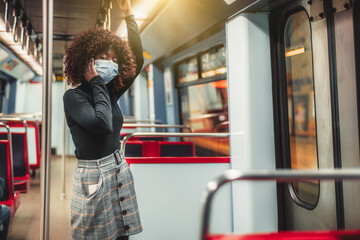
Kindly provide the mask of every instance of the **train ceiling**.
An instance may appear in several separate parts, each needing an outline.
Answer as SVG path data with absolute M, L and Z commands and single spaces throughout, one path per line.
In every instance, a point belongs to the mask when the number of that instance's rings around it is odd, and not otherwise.
M 151 58 L 146 58 L 145 65 L 163 57 L 167 56 L 187 42 L 192 40 L 200 34 L 220 23 L 224 25 L 225 21 L 232 15 L 241 10 L 250 9 L 253 11 L 258 11 L 262 9 L 268 9 L 272 5 L 278 5 L 289 0 L 199 0 L 195 1 L 191 0 L 132 0 L 133 8 L 138 19 L 142 24 L 140 28 L 144 49 L 150 54 Z M 63 54 L 66 48 L 70 46 L 72 37 L 80 32 L 90 28 L 95 27 L 101 3 L 106 0 L 54 0 L 54 60 L 53 67 L 56 75 L 62 75 L 62 64 Z M 41 39 L 42 27 L 42 0 L 19 0 L 35 31 Z M 114 0 L 113 8 L 111 12 L 111 32 L 117 32 L 120 28 L 124 17 Z M 151 12 L 144 17 L 140 12 L 151 7 Z
M 174 0 L 169 3 L 164 10 L 159 13 L 156 18 L 149 24 L 147 28 L 143 29 L 141 34 L 144 48 L 152 58 L 150 59 L 145 59 L 145 65 L 158 59 L 162 59 L 181 50 L 184 43 L 193 44 L 209 36 L 214 31 L 224 28 L 226 20 L 240 11 L 253 12 L 265 12 L 275 8 L 290 0 L 199 0 L 195 1 L 191 0 Z

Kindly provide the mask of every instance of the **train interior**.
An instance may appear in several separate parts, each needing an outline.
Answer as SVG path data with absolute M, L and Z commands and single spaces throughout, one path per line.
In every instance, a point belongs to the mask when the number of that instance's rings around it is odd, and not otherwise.
M 125 118 L 121 135 L 121 148 L 134 176 L 137 196 L 144 231 L 129 240 L 180 240 L 331 239 L 360 239 L 360 190 L 359 186 L 360 172 L 359 126 L 360 120 L 360 0 L 131 0 L 132 8 L 139 29 L 143 47 L 144 65 L 133 85 L 117 102 Z M 87 1 L 83 0 L 5 0 L 0 2 L 0 176 L 6 183 L 0 204 L 10 206 L 11 218 L 8 240 L 71 239 L 70 206 L 73 176 L 77 163 L 74 144 L 64 116 L 63 95 L 70 87 L 64 74 L 64 54 L 76 35 L 90 28 L 102 27 L 127 40 L 126 23 L 116 1 L 108 0 Z

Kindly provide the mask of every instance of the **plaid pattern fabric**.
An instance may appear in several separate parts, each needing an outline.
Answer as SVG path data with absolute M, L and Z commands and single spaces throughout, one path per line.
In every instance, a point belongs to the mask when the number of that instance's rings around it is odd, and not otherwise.
M 73 188 L 71 202 L 71 213 L 72 239 L 87 239 L 95 240 L 116 239 L 121 236 L 137 234 L 142 231 L 135 191 L 133 177 L 128 165 L 120 149 L 106 157 L 96 160 L 78 160 L 77 168 L 74 174 L 73 183 Z

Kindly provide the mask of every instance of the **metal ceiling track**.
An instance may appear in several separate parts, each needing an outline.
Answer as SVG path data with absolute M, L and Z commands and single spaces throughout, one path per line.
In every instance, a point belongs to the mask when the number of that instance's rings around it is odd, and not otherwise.
M 36 33 L 30 20 L 22 6 L 19 0 L 4 0 L 5 6 L 4 20 L 7 33 L 8 32 L 13 32 L 13 39 L 15 43 L 21 42 L 22 48 L 23 50 L 26 46 L 27 51 L 29 56 L 31 47 L 30 45 L 34 45 L 35 50 L 34 55 L 37 60 L 41 57 L 42 53 L 42 45 L 38 36 Z M 12 26 L 10 26 L 9 15 L 13 17 L 13 21 Z M 20 37 L 19 39 L 18 33 L 19 25 L 20 27 Z

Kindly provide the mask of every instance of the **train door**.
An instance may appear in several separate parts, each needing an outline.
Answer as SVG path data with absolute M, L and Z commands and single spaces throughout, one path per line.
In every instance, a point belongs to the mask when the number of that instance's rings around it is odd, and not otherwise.
M 275 127 L 278 133 L 276 137 L 277 147 L 277 167 L 299 169 L 335 168 L 359 166 L 359 150 L 358 123 L 354 34 L 354 13 L 352 2 L 339 0 L 327 1 L 318 0 L 310 1 L 297 0 L 291 2 L 272 12 L 273 66 L 273 83 L 275 98 Z M 360 193 L 355 184 L 336 182 L 326 182 L 310 181 L 308 182 L 294 182 L 290 184 L 279 186 L 279 228 L 287 230 L 336 229 L 355 227 L 359 221 L 359 217 L 347 208 L 354 200 L 349 193 L 355 191 L 357 197 Z M 356 210 L 360 207 L 357 203 Z
M 340 131 L 339 138 L 340 151 L 338 154 L 343 168 L 347 168 L 360 167 L 359 146 L 359 99 L 358 92 L 359 88 L 357 79 L 359 79 L 359 53 L 360 1 L 333 1 L 333 7 L 335 10 L 333 19 L 334 23 L 334 33 L 336 62 L 335 60 L 338 94 L 338 122 Z M 344 181 L 342 186 L 343 198 L 343 206 L 341 206 L 343 211 L 340 216 L 343 218 L 340 227 L 348 229 L 359 229 L 360 223 L 360 204 L 359 199 L 360 193 L 359 182 L 352 182 Z

